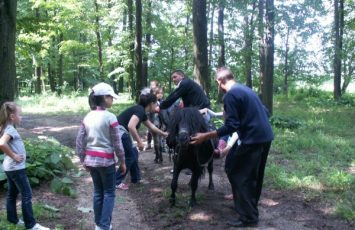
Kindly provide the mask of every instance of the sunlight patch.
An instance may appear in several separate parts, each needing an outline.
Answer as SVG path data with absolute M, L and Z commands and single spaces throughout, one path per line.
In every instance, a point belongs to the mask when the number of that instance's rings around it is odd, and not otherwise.
M 280 203 L 271 199 L 262 199 L 261 201 L 261 205 L 262 204 L 270 207 L 275 206 L 279 204 Z
M 157 188 L 154 188 L 150 189 L 150 191 L 155 193 L 159 193 L 163 191 L 163 189 L 161 188 L 155 187 Z
M 212 219 L 212 216 L 203 212 L 198 212 L 200 213 L 195 213 L 190 215 L 189 219 L 193 221 L 208 221 Z

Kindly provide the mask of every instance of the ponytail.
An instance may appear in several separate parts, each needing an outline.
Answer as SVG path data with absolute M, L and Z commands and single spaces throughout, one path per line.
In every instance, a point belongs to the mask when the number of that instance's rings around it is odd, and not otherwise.
M 16 103 L 12 102 L 4 102 L 1 107 L 0 110 L 0 135 L 6 127 L 10 119 L 10 115 L 15 113 L 17 109 L 17 107 Z
M 93 90 L 90 94 L 88 99 L 89 105 L 91 109 L 92 110 L 96 110 L 98 106 L 103 107 L 104 107 L 105 103 L 104 96 L 95 96 Z

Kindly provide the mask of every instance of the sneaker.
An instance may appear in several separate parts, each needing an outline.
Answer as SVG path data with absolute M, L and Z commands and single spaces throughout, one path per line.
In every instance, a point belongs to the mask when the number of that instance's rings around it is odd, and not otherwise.
M 101 228 L 99 226 L 95 225 L 95 230 L 101 230 Z M 109 230 L 112 230 L 113 228 L 112 224 L 110 224 L 110 226 Z
M 31 228 L 26 230 L 50 230 L 50 228 L 45 227 L 37 223 L 38 224 L 36 224 Z
M 116 189 L 127 190 L 129 189 L 128 185 L 124 183 L 120 183 L 119 185 L 116 185 Z
M 23 227 L 24 225 L 24 221 L 21 219 L 19 219 L 16 225 L 19 227 Z
M 225 195 L 224 198 L 226 200 L 233 200 L 233 194 L 227 194 L 229 195 Z

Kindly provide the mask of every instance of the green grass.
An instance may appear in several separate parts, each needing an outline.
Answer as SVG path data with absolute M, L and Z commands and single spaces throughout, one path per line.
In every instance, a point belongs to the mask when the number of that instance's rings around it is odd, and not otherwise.
M 74 94 L 68 95 L 56 96 L 58 95 L 47 93 L 49 94 L 31 96 L 31 97 L 26 96 L 20 97 L 15 101 L 21 106 L 23 113 L 28 114 L 35 114 L 58 115 L 69 115 L 78 114 L 85 115 L 90 109 L 88 103 L 88 96 L 83 96 Z M 110 110 L 116 114 L 123 111 L 126 108 L 134 103 L 130 98 L 128 94 L 120 94 L 118 100 L 114 100 L 114 104 Z
M 287 100 L 281 96 L 277 97 L 274 106 L 274 117 L 281 117 L 299 121 L 301 125 L 293 129 L 278 127 L 274 126 L 275 139 L 273 143 L 266 170 L 265 182 L 267 186 L 279 189 L 285 189 L 302 191 L 305 199 L 321 199 L 334 207 L 336 213 L 346 219 L 355 220 L 355 177 L 354 173 L 355 167 L 355 107 L 352 103 L 355 95 L 347 96 L 345 103 L 336 103 L 330 100 L 331 95 L 324 93 L 313 96 L 307 95 L 301 99 L 302 95 L 298 95 Z
M 58 218 L 59 213 L 47 208 L 45 204 L 39 203 L 33 203 L 33 207 L 32 205 L 34 215 L 38 223 L 43 223 L 44 219 L 47 223 L 50 219 L 52 221 Z M 0 230 L 22 230 L 25 228 L 23 227 L 19 227 L 7 221 L 6 216 L 6 210 L 0 212 Z M 62 229 L 64 228 L 60 225 L 56 225 L 55 229 Z M 18 213 L 20 218 L 23 219 L 21 213 L 22 212 Z M 19 212 L 21 209 L 17 211 Z

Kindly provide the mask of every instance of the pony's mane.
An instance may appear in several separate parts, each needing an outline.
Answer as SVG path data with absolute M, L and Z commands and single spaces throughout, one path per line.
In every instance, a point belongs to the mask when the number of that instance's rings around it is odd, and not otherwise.
M 197 108 L 192 107 L 188 107 L 186 108 L 178 109 L 172 116 L 169 121 L 168 132 L 169 132 L 169 136 L 174 137 L 178 135 L 179 129 L 179 125 L 182 121 L 187 124 L 188 124 L 191 132 L 190 135 L 192 135 L 198 132 L 205 132 L 209 129 L 207 129 L 207 125 L 202 115 Z

